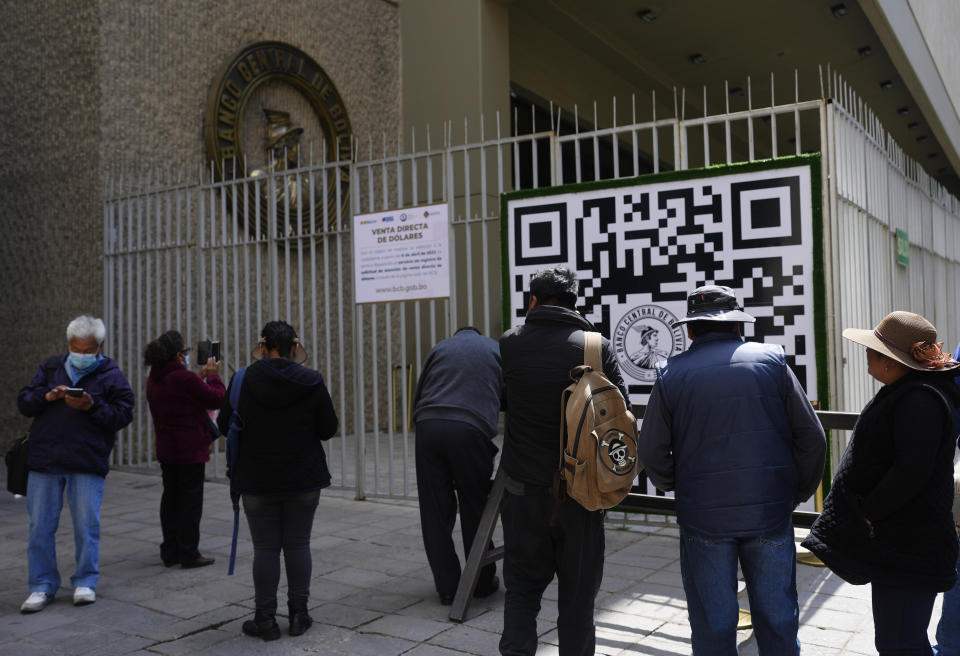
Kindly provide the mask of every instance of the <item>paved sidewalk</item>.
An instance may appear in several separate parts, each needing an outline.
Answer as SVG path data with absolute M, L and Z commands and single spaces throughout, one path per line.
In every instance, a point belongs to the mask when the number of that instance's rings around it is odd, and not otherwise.
M 303 637 L 288 637 L 286 618 L 279 619 L 284 636 L 271 644 L 241 635 L 240 623 L 252 615 L 251 544 L 243 518 L 236 575 L 226 575 L 233 516 L 225 484 L 207 483 L 201 542 L 203 555 L 217 557 L 215 566 L 193 570 L 167 569 L 160 565 L 158 511 L 161 481 L 155 474 L 114 471 L 108 476 L 102 514 L 101 577 L 94 606 L 73 607 L 70 589 L 61 589 L 54 604 L 38 614 L 22 615 L 17 610 L 27 595 L 26 547 L 27 517 L 24 500 L 0 493 L 0 653 L 21 656 L 57 654 L 209 654 L 229 656 L 248 654 L 318 654 L 334 656 L 415 656 L 496 655 L 502 620 L 503 591 L 474 603 L 464 625 L 448 622 L 449 607 L 439 605 L 422 548 L 417 504 L 405 501 L 356 501 L 337 492 L 326 492 L 321 498 L 313 533 L 313 572 L 311 613 L 317 623 Z M 690 654 L 689 631 L 679 572 L 678 543 L 674 529 L 611 529 L 607 531 L 605 578 L 597 601 L 598 653 L 612 656 Z M 803 655 L 874 654 L 868 587 L 850 586 L 824 569 L 798 566 Z M 556 586 L 547 590 L 540 624 L 541 654 L 556 654 Z M 66 585 L 74 568 L 70 513 L 65 507 L 57 542 L 60 566 Z M 756 654 L 756 645 L 749 630 L 740 632 L 741 654 Z M 281 607 L 285 607 L 285 584 L 281 582 Z

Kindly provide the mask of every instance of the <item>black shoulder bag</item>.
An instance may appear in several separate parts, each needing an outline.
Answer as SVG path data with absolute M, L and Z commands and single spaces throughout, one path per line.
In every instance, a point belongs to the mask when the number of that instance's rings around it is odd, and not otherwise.
M 14 441 L 4 458 L 7 470 L 7 490 L 13 494 L 26 495 L 29 469 L 27 463 L 30 434 L 36 423 L 36 417 L 27 432 L 24 436 Z M 58 367 L 48 361 L 44 365 L 47 385 L 51 374 Z

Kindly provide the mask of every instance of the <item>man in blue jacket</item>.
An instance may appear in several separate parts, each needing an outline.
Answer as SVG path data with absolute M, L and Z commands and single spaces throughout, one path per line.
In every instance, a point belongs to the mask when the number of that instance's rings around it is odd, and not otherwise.
M 114 361 L 102 355 L 105 327 L 101 319 L 81 315 L 69 323 L 66 332 L 70 353 L 53 356 L 44 361 L 31 382 L 20 390 L 17 401 L 20 413 L 35 419 L 30 431 L 28 465 L 27 505 L 29 513 L 28 563 L 30 595 L 21 606 L 21 613 L 38 612 L 52 602 L 61 582 L 56 560 L 55 539 L 65 490 L 73 521 L 77 568 L 71 579 L 74 605 L 85 605 L 96 601 L 95 588 L 99 576 L 98 559 L 100 528 L 100 510 L 109 460 L 117 432 L 131 422 L 135 396 L 127 380 Z
M 742 309 L 731 288 L 712 285 L 698 288 L 687 298 L 687 315 L 677 323 L 686 323 L 691 348 L 658 366 L 658 379 L 648 402 L 639 437 L 638 455 L 649 477 L 660 490 L 676 490 L 678 524 L 680 528 L 681 571 L 691 627 L 694 656 L 735 655 L 738 612 L 736 593 L 738 560 L 747 586 L 755 635 L 761 655 L 788 656 L 799 654 L 795 550 L 791 511 L 815 492 L 822 475 L 826 447 L 824 431 L 779 345 L 743 341 L 742 324 L 756 320 Z

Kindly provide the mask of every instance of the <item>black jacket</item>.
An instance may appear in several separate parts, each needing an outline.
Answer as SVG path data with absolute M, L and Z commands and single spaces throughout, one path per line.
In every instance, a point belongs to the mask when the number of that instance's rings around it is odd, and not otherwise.
M 243 421 L 237 465 L 236 488 L 239 492 L 259 495 L 290 494 L 323 488 L 329 485 L 331 479 L 321 441 L 329 439 L 337 430 L 338 420 L 322 377 L 318 372 L 282 358 L 267 358 L 256 362 L 246 369 L 239 397 L 239 414 Z M 224 434 L 228 432 L 233 409 L 230 404 L 229 388 L 217 423 Z
M 501 465 L 511 478 L 527 485 L 549 487 L 558 468 L 561 449 L 561 393 L 572 381 L 569 374 L 571 369 L 584 363 L 584 331 L 594 331 L 594 327 L 577 312 L 559 306 L 539 305 L 528 312 L 524 324 L 505 333 L 499 341 L 506 391 L 506 427 Z M 602 341 L 603 370 L 606 376 L 620 388 L 625 398 L 629 399 L 615 356 L 605 337 Z
M 882 388 L 863 410 L 843 456 L 821 514 L 802 543 L 845 580 L 855 584 L 875 582 L 933 592 L 949 590 L 955 583 L 958 548 L 957 533 L 951 511 L 953 495 L 953 457 L 956 444 L 956 426 L 954 414 L 960 395 L 949 374 L 913 372 Z M 942 396 L 930 388 L 939 388 Z

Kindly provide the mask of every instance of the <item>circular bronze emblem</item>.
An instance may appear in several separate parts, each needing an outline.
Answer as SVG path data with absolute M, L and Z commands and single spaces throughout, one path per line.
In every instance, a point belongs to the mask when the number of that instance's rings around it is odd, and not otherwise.
M 338 204 L 344 214 L 348 206 L 349 166 L 339 165 L 298 174 L 292 170 L 310 163 L 348 161 L 351 156 L 351 127 L 344 104 L 332 81 L 312 58 L 297 48 L 281 42 L 259 42 L 247 46 L 232 56 L 224 71 L 211 87 L 207 100 L 204 131 L 207 156 L 218 180 L 240 182 L 223 188 L 228 195 L 227 211 L 236 215 L 237 221 L 247 217 L 251 229 L 266 234 L 271 204 L 277 211 L 277 232 L 283 234 L 301 234 L 310 230 L 310 208 L 315 210 L 314 220 L 317 231 L 336 221 Z M 259 222 L 255 221 L 257 207 L 260 211 Z

